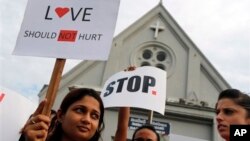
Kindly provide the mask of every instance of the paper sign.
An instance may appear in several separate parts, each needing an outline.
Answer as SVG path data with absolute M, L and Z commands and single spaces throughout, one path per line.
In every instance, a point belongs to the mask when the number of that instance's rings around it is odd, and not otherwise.
M 18 55 L 36 56 L 58 58 L 62 58 L 86 60 L 107 60 L 110 50 L 113 38 L 118 12 L 120 0 L 29 0 L 27 5 L 25 14 L 13 54 Z
M 4 87 L 0 86 L 0 136 L 0 140 L 3 141 L 16 141 L 20 138 L 20 134 L 19 132 L 26 122 L 31 114 L 34 112 L 37 106 L 37 103 L 34 103 L 22 95 L 14 91 Z
M 166 90 L 166 84 L 167 76 L 167 72 L 155 67 L 145 66 L 147 67 L 140 67 L 133 71 L 122 71 L 110 77 L 106 82 L 103 88 L 101 95 L 105 108 L 110 107 L 125 107 L 123 106 L 142 108 L 155 111 L 160 113 L 164 115 L 165 110 Z

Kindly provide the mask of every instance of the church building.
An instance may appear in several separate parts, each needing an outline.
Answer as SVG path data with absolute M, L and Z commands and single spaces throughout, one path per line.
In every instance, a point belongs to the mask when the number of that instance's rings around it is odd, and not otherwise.
M 153 66 L 161 69 L 167 71 L 167 77 L 162 79 L 167 79 L 167 87 L 165 113 L 164 116 L 155 112 L 153 115 L 153 122 L 166 138 L 161 140 L 178 141 L 221 141 L 216 128 L 215 113 L 214 107 L 219 93 L 223 90 L 231 87 L 192 41 L 168 12 L 161 2 L 139 19 L 116 36 L 113 40 L 108 61 L 82 61 L 62 77 L 55 103 L 52 109 L 58 109 L 62 100 L 71 88 L 80 87 L 87 87 L 92 88 L 100 92 L 107 79 L 114 74 L 123 70 L 130 66 Z M 107 108 L 105 111 L 105 129 L 102 136 L 104 141 L 112 141 L 117 127 L 118 112 L 118 108 Z M 129 134 L 128 139 L 131 139 L 134 130 L 138 124 L 140 124 L 148 119 L 149 111 L 136 108 L 132 108 L 129 125 Z M 39 94 L 40 99 L 44 99 L 48 87 L 44 87 Z

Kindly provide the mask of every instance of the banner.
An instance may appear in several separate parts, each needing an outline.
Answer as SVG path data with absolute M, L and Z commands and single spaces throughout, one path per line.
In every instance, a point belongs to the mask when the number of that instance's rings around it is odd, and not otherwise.
M 13 54 L 17 55 L 49 57 L 56 58 L 88 60 L 107 60 L 109 55 L 110 50 L 112 43 L 118 12 L 120 0 L 29 0 L 26 9 L 22 25 L 21 27 Z
M 105 108 L 110 107 L 121 107 L 125 106 L 132 107 L 142 108 L 155 111 L 160 113 L 164 115 L 165 110 L 166 90 L 166 84 L 167 76 L 167 72 L 155 67 L 145 66 L 147 67 L 141 67 L 137 68 L 133 71 L 122 71 L 112 76 L 106 81 L 101 94 L 102 99 L 104 103 Z
M 30 100 L 18 93 L 8 89 L 1 86 L 0 87 L 0 136 L 0 140 L 3 141 L 16 141 L 18 140 L 20 136 L 19 132 L 28 119 L 30 115 L 34 112 L 37 106 L 37 103 L 34 103 L 30 101 Z

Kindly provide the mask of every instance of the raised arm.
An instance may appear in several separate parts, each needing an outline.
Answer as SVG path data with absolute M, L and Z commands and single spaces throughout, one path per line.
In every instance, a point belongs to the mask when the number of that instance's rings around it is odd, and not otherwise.
M 128 124 L 130 115 L 130 107 L 120 107 L 118 115 L 118 120 L 117 129 L 115 135 L 114 141 L 127 141 Z M 129 66 L 128 68 L 123 71 L 132 71 L 136 69 L 136 67 L 134 66 Z
M 130 107 L 122 107 L 119 109 L 118 118 L 118 123 L 116 132 L 115 136 L 114 141 L 126 141 L 127 139 L 128 125 L 130 114 Z

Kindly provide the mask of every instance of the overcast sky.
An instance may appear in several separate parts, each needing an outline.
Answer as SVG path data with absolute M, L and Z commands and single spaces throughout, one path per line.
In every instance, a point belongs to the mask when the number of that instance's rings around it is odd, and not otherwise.
M 250 18 L 249 14 L 250 2 L 249 0 L 163 0 L 163 4 L 176 21 L 218 71 L 233 88 L 237 88 L 245 92 L 250 93 Z M 55 59 L 38 57 L 15 56 L 11 55 L 15 47 L 15 44 L 19 30 L 21 25 L 27 2 L 27 0 L 0 0 L 0 57 L 0 86 L 3 86 L 18 92 L 32 100 L 35 100 L 39 91 L 44 84 L 48 84 L 51 76 L 55 61 Z M 159 0 L 121 0 L 118 18 L 116 26 L 115 36 L 138 19 L 159 3 Z M 68 60 L 64 69 L 64 73 L 80 62 L 77 60 Z

